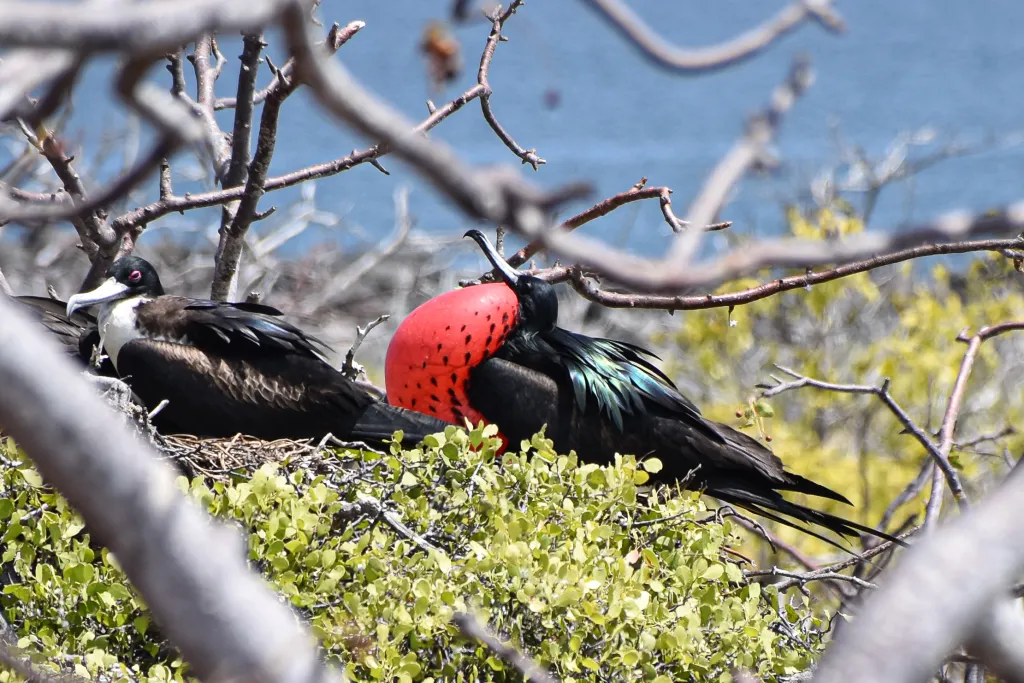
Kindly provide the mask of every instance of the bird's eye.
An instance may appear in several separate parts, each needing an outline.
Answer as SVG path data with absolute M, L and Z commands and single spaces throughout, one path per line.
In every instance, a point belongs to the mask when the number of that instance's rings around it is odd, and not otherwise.
M 142 274 L 140 270 L 132 270 L 128 276 L 128 280 L 133 283 L 137 283 L 141 281 L 142 277 Z

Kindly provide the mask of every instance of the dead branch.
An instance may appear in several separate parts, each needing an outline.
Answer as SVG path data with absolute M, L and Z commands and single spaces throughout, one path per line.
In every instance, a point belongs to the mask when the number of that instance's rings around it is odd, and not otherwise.
M 391 316 L 388 314 L 384 314 L 364 326 L 356 326 L 356 339 L 346 354 L 344 363 L 340 371 L 350 380 L 356 380 L 366 371 L 361 366 L 353 360 L 356 352 L 366 337 L 373 329 L 389 320 Z
M 211 288 L 211 298 L 221 300 L 233 298 L 239 262 L 245 237 L 252 224 L 257 219 L 259 201 L 265 192 L 265 185 L 276 144 L 279 114 L 282 104 L 302 83 L 292 75 L 293 63 L 290 59 L 284 68 L 276 69 L 277 86 L 271 89 L 264 103 L 260 121 L 260 128 L 255 152 L 248 172 L 243 195 L 229 224 L 222 230 Z M 334 24 L 325 43 L 327 53 L 331 55 L 363 26 L 364 22 L 358 21 L 350 23 L 343 32 L 338 24 Z
M 971 337 L 967 337 L 966 328 L 958 335 L 957 340 L 966 343 L 968 347 L 962 360 L 940 427 L 940 442 L 939 449 L 943 461 L 947 462 L 954 443 L 954 430 L 966 390 L 967 381 L 972 371 L 975 359 L 982 343 L 987 340 L 1005 333 L 1024 329 L 1024 322 L 1007 322 L 984 327 Z M 926 509 L 925 527 L 930 527 L 935 523 L 941 510 L 944 488 L 940 482 L 936 484 L 937 475 L 933 475 L 932 493 Z M 955 498 L 956 490 L 952 488 Z
M 63 3 L 18 0 L 5 3 L 4 20 L 0 27 L 0 44 L 12 47 L 64 48 L 89 52 L 161 53 L 171 51 L 205 33 L 252 32 L 272 23 L 284 8 L 297 0 L 184 0 L 170 4 L 158 2 L 126 3 L 114 13 L 99 12 L 87 3 Z
M 737 141 L 711 172 L 687 212 L 688 220 L 695 225 L 704 225 L 712 222 L 726 202 L 734 186 L 754 167 L 773 167 L 775 163 L 768 148 L 776 136 L 783 117 L 814 81 L 814 74 L 810 66 L 809 58 L 802 56 L 795 60 L 786 79 L 773 91 L 770 104 L 749 120 L 744 137 Z M 676 264 L 690 262 L 698 251 L 703 232 L 695 230 L 684 233 L 675 238 L 666 258 L 667 262 Z
M 302 682 L 329 680 L 336 677 L 322 667 L 310 638 L 289 610 L 246 565 L 244 548 L 236 533 L 212 521 L 176 489 L 172 468 L 157 461 L 157 454 L 130 433 L 85 383 L 54 341 L 12 304 L 0 298 L 0 385 L 0 425 L 24 448 L 44 476 L 79 511 L 99 541 L 110 548 L 171 642 L 180 650 L 198 678 Z
M 221 181 L 227 172 L 230 159 L 226 136 L 220 128 L 214 116 L 214 87 L 218 72 L 209 62 L 214 50 L 214 39 L 212 33 L 203 36 L 197 40 L 193 54 L 188 57 L 194 68 L 197 94 L 193 109 L 205 126 L 208 145 L 213 152 L 211 160 L 216 181 Z
M 928 680 L 949 653 L 974 634 L 989 619 L 997 605 L 1009 596 L 1009 590 L 1024 569 L 1024 528 L 1018 523 L 1024 511 L 1024 479 L 1015 472 L 988 498 L 915 544 L 882 587 L 868 596 L 856 620 L 840 634 L 824 656 L 814 678 L 817 683 L 879 681 L 905 682 Z M 1008 680 L 1021 681 L 1021 672 L 1018 668 Z M 982 663 L 996 665 L 995 661 L 987 657 Z
M 232 141 L 229 165 L 222 184 L 226 187 L 236 187 L 245 183 L 248 176 L 248 166 L 251 160 L 251 136 L 254 113 L 254 96 L 262 50 L 268 45 L 264 42 L 262 32 L 243 35 L 243 49 L 240 57 L 239 77 L 236 91 L 239 104 L 235 109 L 232 133 Z M 225 233 L 236 212 L 226 205 L 222 211 L 221 226 L 221 243 L 223 243 Z
M 659 199 L 665 220 L 675 233 L 685 230 L 689 224 L 677 218 L 671 210 L 671 189 L 667 187 L 646 187 L 645 177 L 629 190 L 612 196 L 573 216 L 561 223 L 559 228 L 568 232 L 599 218 L 626 204 L 636 201 L 655 198 Z M 543 249 L 539 242 L 534 241 L 524 247 L 507 259 L 510 265 L 517 268 Z M 726 229 L 732 225 L 731 220 L 704 226 L 704 231 L 716 231 Z M 497 276 L 492 271 L 492 276 Z
M 812 19 L 828 29 L 837 32 L 844 30 L 844 22 L 827 0 L 799 1 L 789 5 L 763 24 L 725 43 L 705 48 L 682 48 L 667 42 L 636 15 L 623 0 L 584 0 L 591 7 L 650 61 L 657 66 L 675 71 L 702 73 L 723 68 L 755 56 L 784 35 Z
M 524 680 L 536 683 L 557 683 L 557 679 L 529 658 L 519 652 L 513 647 L 503 643 L 472 615 L 464 612 L 460 612 L 453 615 L 453 620 L 465 636 L 478 640 L 503 660 L 512 666 L 523 676 Z
M 529 236 L 542 231 L 549 224 L 545 214 L 560 204 L 588 193 L 589 186 L 573 184 L 552 192 L 541 192 L 531 187 L 515 173 L 500 170 L 488 172 L 474 171 L 461 162 L 447 144 L 422 138 L 406 119 L 363 87 L 339 64 L 326 61 L 321 51 L 315 49 L 301 14 L 293 8 L 284 14 L 283 25 L 300 72 L 325 108 L 366 136 L 380 140 L 471 216 L 495 223 L 515 224 L 518 232 Z
M 926 450 L 935 462 L 961 508 L 965 508 L 968 502 L 959 475 L 948 459 L 948 449 L 944 452 L 921 427 L 916 424 L 895 400 L 889 390 L 890 382 L 887 377 L 880 386 L 866 385 L 838 384 L 809 378 L 783 366 L 776 365 L 777 368 L 794 379 L 787 382 L 778 381 L 775 386 L 763 389 L 760 395 L 763 398 L 769 398 L 790 390 L 808 387 L 839 393 L 858 394 L 866 394 L 878 396 L 883 403 L 897 418 L 907 431 L 911 433 Z
M 562 279 L 544 278 L 552 282 L 567 279 L 584 298 L 608 307 L 677 310 L 690 310 L 737 306 L 768 298 L 782 292 L 802 289 L 902 262 L 930 256 L 985 251 L 1001 252 L 1006 249 L 1024 249 L 1024 237 L 935 243 L 881 254 L 825 270 L 784 277 L 732 293 L 670 296 L 613 292 L 600 288 L 579 269 L 567 269 Z
M 488 18 L 492 21 L 492 29 L 488 38 L 482 55 L 478 72 L 478 83 L 481 87 L 480 100 L 481 107 L 484 118 L 498 137 L 515 155 L 521 159 L 523 164 L 529 164 L 536 172 L 540 164 L 547 162 L 538 156 L 535 149 L 528 150 L 519 145 L 504 129 L 497 120 L 491 108 L 490 98 L 493 93 L 489 83 L 488 76 L 490 67 L 498 42 L 508 39 L 502 35 L 504 24 L 518 9 L 523 4 L 523 0 L 513 0 L 503 14 L 498 6 Z
M 874 589 L 878 586 L 855 576 L 843 574 L 837 572 L 821 570 L 801 573 L 781 569 L 777 567 L 773 567 L 769 570 L 748 571 L 744 573 L 745 578 L 782 577 L 791 579 L 796 586 L 802 586 L 815 581 L 844 581 L 862 589 Z M 781 591 L 781 584 L 772 584 L 780 587 Z

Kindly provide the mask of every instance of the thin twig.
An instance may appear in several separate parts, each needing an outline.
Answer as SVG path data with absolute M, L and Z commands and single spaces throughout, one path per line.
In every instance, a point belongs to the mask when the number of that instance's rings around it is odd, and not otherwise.
M 356 338 L 346 354 L 344 363 L 340 371 L 349 379 L 355 381 L 360 375 L 364 373 L 364 369 L 353 360 L 356 352 L 366 337 L 372 330 L 390 319 L 390 314 L 383 314 L 365 326 L 356 326 Z
M 800 573 L 773 567 L 769 570 L 744 571 L 744 577 L 748 579 L 777 576 L 791 579 L 792 583 L 786 585 L 785 589 L 795 585 L 802 585 L 815 581 L 842 581 L 851 583 L 862 589 L 872 589 L 877 588 L 876 584 L 864 580 L 858 577 L 839 573 L 838 572 L 822 570 Z M 772 584 L 782 591 L 783 587 L 782 583 Z
M 560 224 L 559 228 L 568 232 L 599 218 L 626 204 L 636 201 L 656 198 L 660 200 L 663 213 L 667 222 L 674 232 L 686 229 L 687 223 L 676 218 L 672 212 L 670 196 L 672 191 L 669 187 L 645 187 L 646 178 L 643 183 L 638 183 L 630 190 L 614 195 L 571 217 Z M 511 266 L 517 268 L 527 261 L 542 249 L 542 245 L 537 241 L 533 241 L 507 259 Z M 732 225 L 731 220 L 706 226 L 702 229 L 709 231 L 716 231 L 726 229 Z
M 502 35 L 504 23 L 524 4 L 524 0 L 512 0 L 507 10 L 501 13 L 499 5 L 488 18 L 492 21 L 492 29 L 484 48 L 478 71 L 478 83 L 482 89 L 480 96 L 481 107 L 484 118 L 498 137 L 524 164 L 529 164 L 535 172 L 541 164 L 545 165 L 546 161 L 538 156 L 535 149 L 528 150 L 519 145 L 504 129 L 494 116 L 490 103 L 492 92 L 488 77 L 491 63 L 498 43 L 507 39 Z
M 854 394 L 868 394 L 877 396 L 897 418 L 907 431 L 913 434 L 935 461 L 960 506 L 966 508 L 967 500 L 959 475 L 949 461 L 947 452 L 943 453 L 926 432 L 913 421 L 892 396 L 889 390 L 890 382 L 887 377 L 880 386 L 837 384 L 809 378 L 785 366 L 776 365 L 777 368 L 794 379 L 788 382 L 779 382 L 776 386 L 765 389 L 760 394 L 762 398 L 769 398 L 790 390 L 806 387 L 811 387 L 832 392 Z
M 966 385 L 972 371 L 975 360 L 982 343 L 987 340 L 1005 333 L 1024 329 L 1024 322 L 1007 322 L 984 327 L 972 336 L 968 337 L 966 328 L 958 335 L 957 340 L 966 343 L 968 347 L 963 357 L 940 427 L 940 441 L 939 450 L 943 462 L 947 462 L 954 443 L 954 433 L 956 421 L 960 412 L 966 390 Z M 926 508 L 925 526 L 930 529 L 937 520 L 941 509 L 944 489 L 939 481 L 933 480 L 932 493 Z M 963 508 L 962 492 L 951 486 L 951 490 L 957 503 Z

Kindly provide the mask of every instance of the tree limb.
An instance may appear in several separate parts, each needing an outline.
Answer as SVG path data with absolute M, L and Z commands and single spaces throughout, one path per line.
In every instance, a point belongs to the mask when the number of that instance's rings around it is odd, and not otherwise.
M 827 0 L 809 0 L 793 2 L 763 24 L 725 43 L 705 48 L 682 48 L 667 42 L 637 16 L 623 0 L 584 0 L 592 8 L 635 47 L 640 53 L 655 65 L 670 70 L 691 73 L 701 73 L 723 68 L 753 57 L 788 33 L 812 18 L 828 29 L 838 32 L 844 30 L 844 23 Z
M 898 683 L 928 680 L 949 653 L 974 635 L 999 602 L 1008 598 L 1010 588 L 1024 570 L 1024 526 L 1019 523 L 1024 511 L 1024 477 L 1015 471 L 992 495 L 930 535 L 926 535 L 909 551 L 882 587 L 867 597 L 855 621 L 838 635 L 832 647 L 827 650 L 814 677 L 815 683 L 854 683 L 880 680 Z M 1019 670 L 1012 680 L 1021 680 Z

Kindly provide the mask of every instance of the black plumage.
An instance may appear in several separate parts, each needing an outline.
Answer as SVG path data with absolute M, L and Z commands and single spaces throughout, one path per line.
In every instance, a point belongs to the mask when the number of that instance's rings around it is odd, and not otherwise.
M 664 481 L 686 481 L 688 486 L 831 542 L 805 525 L 818 525 L 846 537 L 866 533 L 893 541 L 893 537 L 863 525 L 786 500 L 780 492 L 802 493 L 850 504 L 840 493 L 786 470 L 781 460 L 757 440 L 729 426 L 708 420 L 649 359 L 656 357 L 648 351 L 625 342 L 590 337 L 557 327 L 558 300 L 553 286 L 539 279 L 515 272 L 499 257 L 479 230 L 466 233 L 480 244 L 494 265 L 499 268 L 520 302 L 519 322 L 492 357 L 471 370 L 468 394 L 472 407 L 496 425 L 513 444 L 526 439 L 546 425 L 546 433 L 560 453 L 575 450 L 585 462 L 611 463 L 616 453 L 659 457 L 664 467 L 655 477 Z
M 48 330 L 61 342 L 68 354 L 98 374 L 115 378 L 116 372 L 110 360 L 104 356 L 100 358 L 97 365 L 92 364 L 100 345 L 100 338 L 95 317 L 84 311 L 76 311 L 70 316 L 66 315 L 66 303 L 57 299 L 30 295 L 14 296 L 13 300 L 22 305 L 23 309 Z
M 326 345 L 280 318 L 281 312 L 269 306 L 222 302 L 166 295 L 154 268 L 141 258 L 129 256 L 112 264 L 106 281 L 95 290 L 72 297 L 68 303 L 68 318 L 81 306 L 101 304 L 97 324 L 104 346 L 119 374 L 151 410 L 166 399 L 168 403 L 154 418 L 157 429 L 165 433 L 183 433 L 211 437 L 227 437 L 241 433 L 265 439 L 322 437 L 329 432 L 340 439 L 378 444 L 402 429 L 407 443 L 418 443 L 425 435 L 444 430 L 445 422 L 382 403 L 325 361 Z

